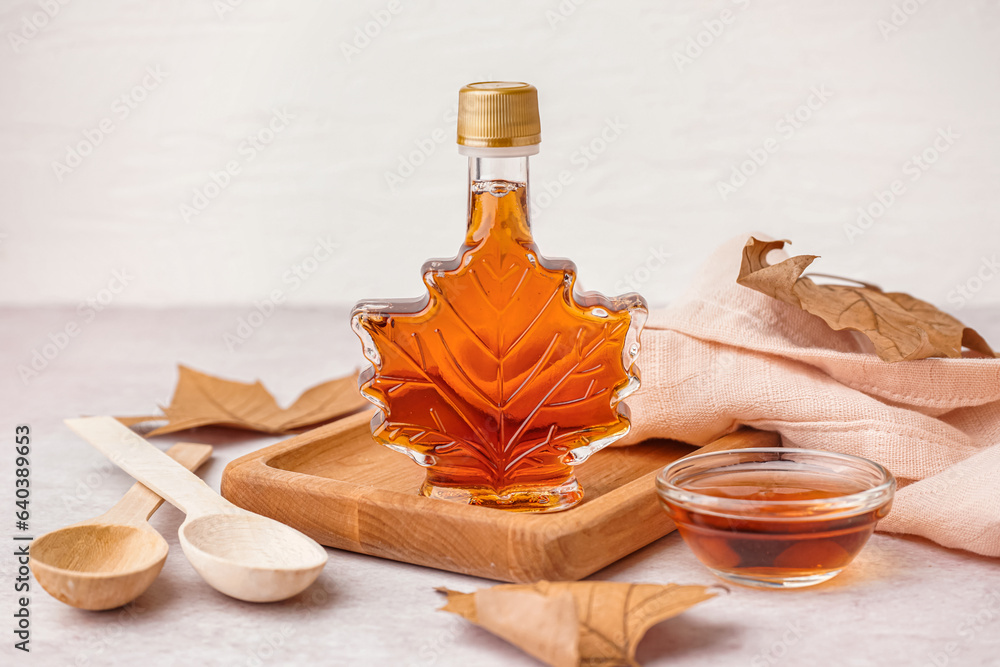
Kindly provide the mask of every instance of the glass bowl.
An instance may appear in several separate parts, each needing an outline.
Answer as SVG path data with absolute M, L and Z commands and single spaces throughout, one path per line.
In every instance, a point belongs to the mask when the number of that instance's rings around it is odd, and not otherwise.
M 656 480 L 657 494 L 687 545 L 704 565 L 721 578 L 738 584 L 770 588 L 788 588 L 815 585 L 835 576 L 854 559 L 870 537 L 878 520 L 889 513 L 896 485 L 892 474 L 879 464 L 860 457 L 821 451 L 778 447 L 719 451 L 680 459 L 662 470 Z

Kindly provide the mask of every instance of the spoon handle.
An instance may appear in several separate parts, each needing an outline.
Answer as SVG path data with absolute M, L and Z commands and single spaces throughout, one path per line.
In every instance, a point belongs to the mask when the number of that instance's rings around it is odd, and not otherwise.
M 71 429 L 104 454 L 115 464 L 158 495 L 190 516 L 214 513 L 240 511 L 210 488 L 205 482 L 154 446 L 112 417 L 102 416 L 64 420 Z
M 145 523 L 164 501 L 161 497 L 141 483 L 137 481 L 117 503 L 100 517 L 101 520 L 114 524 L 130 524 L 135 525 Z M 195 471 L 211 457 L 213 449 L 210 444 L 178 443 L 168 449 L 166 454 L 189 470 Z

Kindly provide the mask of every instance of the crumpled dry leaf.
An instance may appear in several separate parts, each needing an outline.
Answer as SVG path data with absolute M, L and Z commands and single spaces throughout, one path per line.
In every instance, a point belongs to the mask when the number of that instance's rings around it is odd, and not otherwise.
M 769 265 L 765 259 L 771 250 L 782 248 L 788 241 L 764 241 L 751 237 L 744 248 L 738 283 L 800 308 L 823 319 L 834 330 L 852 329 L 861 332 L 871 340 L 879 357 L 888 362 L 923 359 L 930 357 L 962 357 L 962 346 L 990 357 L 997 356 L 978 333 L 932 305 L 904 293 L 887 293 L 875 286 L 859 282 L 857 286 L 833 285 L 819 285 L 801 274 L 818 257 L 810 255 L 795 256 L 775 265 Z
M 457 614 L 515 645 L 536 658 L 554 667 L 594 667 L 637 666 L 635 650 L 649 628 L 715 595 L 703 586 L 658 585 L 611 582 L 553 582 L 541 581 L 534 584 L 504 584 L 470 593 L 463 593 L 443 588 L 436 589 L 449 597 L 447 603 L 441 610 Z
M 169 406 L 161 407 L 163 415 L 118 418 L 123 424 L 130 426 L 149 421 L 167 420 L 168 424 L 150 431 L 146 436 L 155 436 L 207 425 L 226 426 L 265 433 L 280 434 L 330 421 L 348 415 L 368 406 L 367 401 L 359 394 L 356 373 L 322 383 L 307 390 L 288 408 L 281 408 L 273 397 L 259 381 L 251 384 L 222 379 L 179 365 L 179 379 Z

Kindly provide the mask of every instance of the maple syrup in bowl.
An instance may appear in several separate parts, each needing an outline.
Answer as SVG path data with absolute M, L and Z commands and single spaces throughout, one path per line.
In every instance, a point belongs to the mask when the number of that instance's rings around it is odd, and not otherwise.
M 721 578 L 744 585 L 769 588 L 790 588 L 814 585 L 836 576 L 855 558 L 870 537 L 878 521 L 889 513 L 896 483 L 890 472 L 875 462 L 855 456 L 812 450 L 785 448 L 754 448 L 710 453 L 682 459 L 666 467 L 656 479 L 658 495 L 685 542 L 700 561 Z

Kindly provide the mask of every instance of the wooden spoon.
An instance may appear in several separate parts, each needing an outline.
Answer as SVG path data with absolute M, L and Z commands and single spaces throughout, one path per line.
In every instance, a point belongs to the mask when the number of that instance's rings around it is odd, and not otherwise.
M 140 483 L 136 483 L 109 511 L 97 517 L 45 534 L 33 542 L 30 549 L 30 567 L 36 579 L 47 592 L 60 601 L 74 607 L 91 610 L 107 610 L 127 604 L 142 594 L 159 574 L 167 557 L 168 545 L 162 536 L 148 524 L 148 520 L 164 500 Z M 189 470 L 196 470 L 212 455 L 212 446 L 197 444 L 176 444 L 166 454 Z
M 234 505 L 209 488 L 205 482 L 181 466 L 112 417 L 91 417 L 66 420 L 67 425 L 124 470 L 185 513 L 187 517 L 177 533 L 185 555 L 204 580 L 217 590 L 234 598 L 254 602 L 268 602 L 286 599 L 304 590 L 316 579 L 327 561 L 327 552 L 318 543 L 292 528 L 269 518 L 248 512 Z

